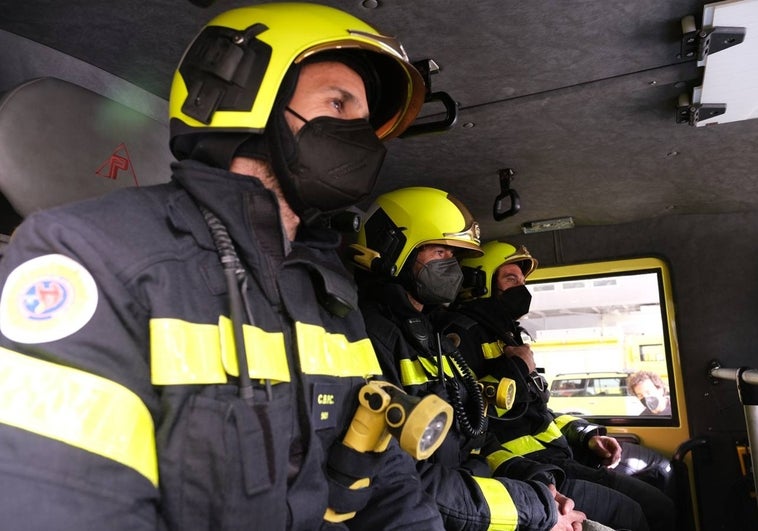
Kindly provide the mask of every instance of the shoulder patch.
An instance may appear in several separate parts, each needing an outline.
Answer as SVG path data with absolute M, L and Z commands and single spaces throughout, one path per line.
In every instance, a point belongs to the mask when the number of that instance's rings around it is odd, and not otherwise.
M 91 319 L 97 306 L 98 294 L 95 282 L 90 273 L 79 263 L 63 255 L 57 254 L 50 254 L 31 259 L 16 267 L 9 275 L 4 286 L 0 300 L 0 332 L 11 340 L 21 343 L 34 344 L 54 341 L 68 336 L 79 330 Z

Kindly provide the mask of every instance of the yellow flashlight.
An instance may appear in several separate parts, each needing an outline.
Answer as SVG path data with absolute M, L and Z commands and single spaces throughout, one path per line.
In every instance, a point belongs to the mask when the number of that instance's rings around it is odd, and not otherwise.
M 428 395 L 422 398 L 409 395 L 399 388 L 387 382 L 373 380 L 366 383 L 359 392 L 359 405 L 343 439 L 343 444 L 359 452 L 381 452 L 386 450 L 392 436 L 397 438 L 402 449 L 416 459 L 426 459 L 436 451 L 444 440 L 452 424 L 453 418 L 453 411 L 451 406 L 436 395 Z M 337 513 L 329 507 L 324 517 L 329 522 L 341 522 L 352 518 L 356 513 Z M 362 478 L 351 484 L 350 489 L 366 488 L 370 483 L 370 478 Z
M 499 380 L 484 378 L 478 382 L 482 385 L 483 396 L 488 403 L 507 412 L 512 408 L 515 400 L 516 390 L 516 382 L 512 379 L 503 377 Z
M 452 406 L 435 395 L 428 395 L 422 398 L 411 396 L 392 384 L 381 381 L 370 381 L 362 387 L 359 393 L 359 406 L 343 440 L 344 444 L 360 452 L 375 451 L 384 451 L 389 443 L 390 436 L 395 436 L 404 450 L 416 459 L 425 459 L 432 455 L 442 443 L 452 424 L 453 416 Z

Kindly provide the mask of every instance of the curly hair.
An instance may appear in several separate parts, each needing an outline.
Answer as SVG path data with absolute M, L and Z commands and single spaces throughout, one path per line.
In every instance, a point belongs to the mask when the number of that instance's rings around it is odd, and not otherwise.
M 642 370 L 634 373 L 629 376 L 627 380 L 627 391 L 630 395 L 634 395 L 634 388 L 639 384 L 646 379 L 649 379 L 657 388 L 662 389 L 668 394 L 668 390 L 666 385 L 658 374 L 654 373 L 654 372 Z

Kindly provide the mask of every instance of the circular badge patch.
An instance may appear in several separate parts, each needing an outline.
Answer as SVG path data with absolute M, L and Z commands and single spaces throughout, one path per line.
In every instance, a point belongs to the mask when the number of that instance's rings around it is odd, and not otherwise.
M 96 309 L 98 296 L 95 281 L 89 272 L 77 262 L 65 256 L 57 254 L 49 254 L 32 259 L 15 268 L 7 278 L 0 301 L 0 331 L 11 340 L 23 343 L 32 344 L 54 341 L 68 336 L 81 329 L 92 317 Z

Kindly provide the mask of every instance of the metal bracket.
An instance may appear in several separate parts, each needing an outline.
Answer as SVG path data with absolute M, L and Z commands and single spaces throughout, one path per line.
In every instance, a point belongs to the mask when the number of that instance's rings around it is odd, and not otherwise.
M 680 104 L 677 108 L 677 112 L 676 123 L 688 123 L 695 126 L 699 121 L 722 115 L 726 113 L 726 104 L 690 104 L 689 102 L 684 105 Z
M 694 17 L 690 15 L 681 19 L 682 33 L 680 52 L 680 58 L 695 58 L 700 62 L 704 61 L 707 56 L 740 44 L 745 40 L 746 27 L 716 27 L 704 28 L 699 30 L 695 28 Z
M 746 28 L 742 27 L 715 27 L 703 30 L 699 33 L 698 54 L 698 60 L 703 61 L 707 56 L 740 44 L 745 40 Z

